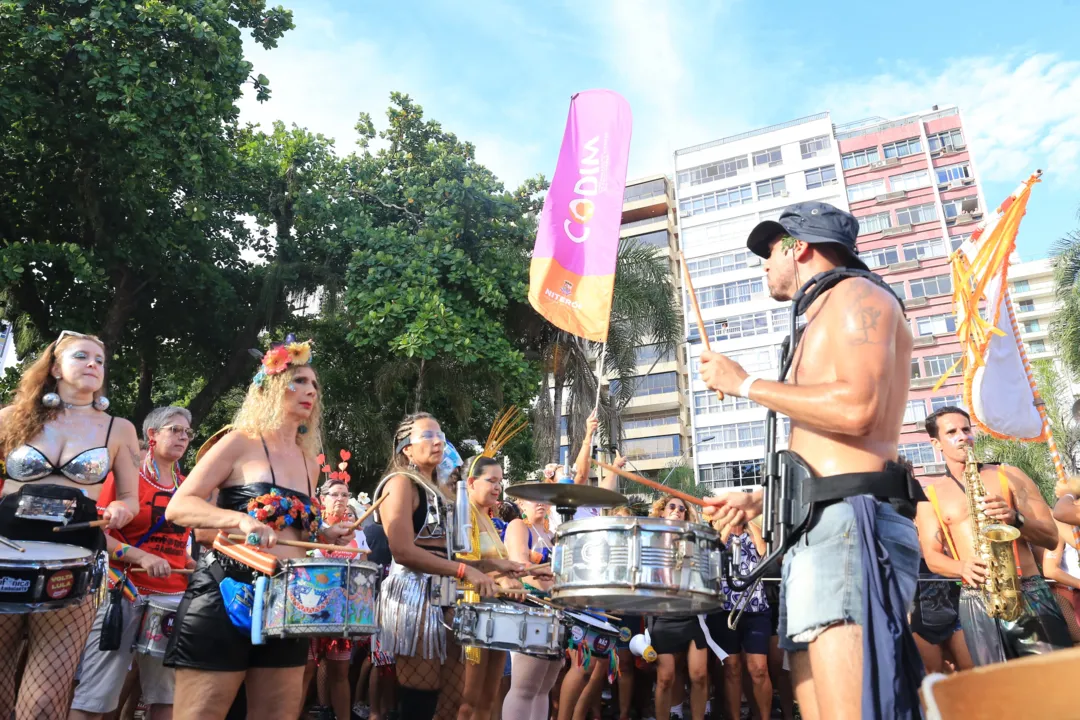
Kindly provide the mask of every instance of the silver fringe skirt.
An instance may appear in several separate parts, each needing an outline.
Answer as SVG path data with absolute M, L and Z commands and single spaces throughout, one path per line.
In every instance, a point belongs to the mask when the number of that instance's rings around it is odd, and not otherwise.
M 443 623 L 443 609 L 432 603 L 432 575 L 411 570 L 395 563 L 391 564 L 388 576 L 382 582 L 378 604 L 379 644 L 382 651 L 397 655 L 445 661 L 447 652 L 446 629 Z

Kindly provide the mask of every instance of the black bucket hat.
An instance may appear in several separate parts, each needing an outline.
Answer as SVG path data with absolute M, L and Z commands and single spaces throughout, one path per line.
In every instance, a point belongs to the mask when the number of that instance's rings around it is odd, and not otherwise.
M 824 202 L 808 201 L 791 205 L 783 210 L 778 221 L 766 220 L 754 227 L 747 240 L 747 248 L 764 259 L 769 256 L 770 242 L 779 235 L 787 235 L 811 244 L 826 243 L 836 244 L 846 251 L 846 267 L 869 271 L 868 267 L 858 256 L 856 242 L 859 231 L 859 221 L 849 213 Z

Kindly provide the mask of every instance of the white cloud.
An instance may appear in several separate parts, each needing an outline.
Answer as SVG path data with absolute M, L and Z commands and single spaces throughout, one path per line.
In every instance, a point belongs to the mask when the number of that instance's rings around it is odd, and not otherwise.
M 853 119 L 864 116 L 893 117 L 938 106 L 958 105 L 963 113 L 968 139 L 980 173 L 986 180 L 1018 183 L 1038 167 L 1059 181 L 1080 173 L 1080 62 L 1064 60 L 1054 54 L 1035 54 L 1024 57 L 968 57 L 949 62 L 943 71 L 933 72 L 903 63 L 888 72 L 854 82 L 833 85 L 824 91 L 825 105 Z

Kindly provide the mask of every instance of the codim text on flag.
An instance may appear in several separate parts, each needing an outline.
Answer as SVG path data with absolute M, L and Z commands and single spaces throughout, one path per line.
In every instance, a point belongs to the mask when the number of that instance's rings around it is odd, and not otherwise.
M 630 107 L 624 98 L 611 90 L 590 90 L 573 95 L 556 169 L 542 210 L 530 270 L 529 301 L 537 311 L 558 328 L 596 342 L 605 342 L 608 333 L 632 123 Z

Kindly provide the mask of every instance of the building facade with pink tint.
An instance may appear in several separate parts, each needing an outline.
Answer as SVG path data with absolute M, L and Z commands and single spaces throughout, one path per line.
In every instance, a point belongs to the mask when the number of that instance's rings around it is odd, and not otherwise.
M 877 119 L 836 127 L 835 131 L 850 210 L 860 221 L 859 252 L 869 267 L 883 277 L 904 300 L 914 339 L 910 392 L 900 443 L 900 453 L 913 462 L 918 475 L 942 474 L 943 466 L 925 434 L 924 418 L 942 405 L 963 405 L 960 369 L 955 369 L 938 391 L 931 391 L 938 380 L 961 357 L 955 331 L 949 254 L 971 233 L 987 208 L 969 152 L 959 108 L 935 109 L 892 120 Z

